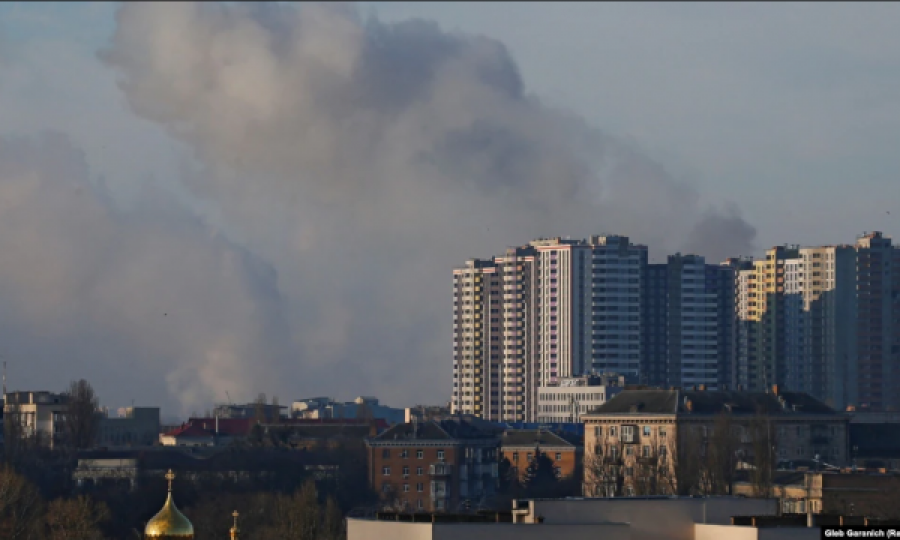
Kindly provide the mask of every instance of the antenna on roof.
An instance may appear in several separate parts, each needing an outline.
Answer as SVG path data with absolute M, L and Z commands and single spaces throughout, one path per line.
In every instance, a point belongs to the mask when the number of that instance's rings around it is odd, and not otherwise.
M 3 365 L 2 383 L 3 389 L 3 398 L 4 400 L 7 392 L 6 383 L 6 374 L 7 362 L 5 361 L 4 360 Z

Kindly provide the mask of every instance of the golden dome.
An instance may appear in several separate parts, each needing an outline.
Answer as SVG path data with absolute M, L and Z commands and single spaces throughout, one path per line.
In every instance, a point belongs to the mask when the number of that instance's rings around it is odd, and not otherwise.
M 175 476 L 173 472 L 169 470 L 165 477 L 169 482 L 169 490 L 166 502 L 163 507 L 146 525 L 144 535 L 144 539 L 194 539 L 194 534 L 192 523 L 176 508 L 172 495 L 172 482 Z

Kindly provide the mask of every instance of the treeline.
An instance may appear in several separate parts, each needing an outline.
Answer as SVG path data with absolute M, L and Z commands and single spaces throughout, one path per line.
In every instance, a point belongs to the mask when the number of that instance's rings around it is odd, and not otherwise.
M 228 539 L 234 510 L 238 512 L 242 540 L 338 540 L 345 537 L 343 517 L 354 508 L 373 504 L 377 499 L 368 486 L 365 448 L 362 441 L 341 440 L 313 450 L 292 450 L 268 440 L 251 437 L 206 460 L 199 460 L 187 470 L 176 470 L 174 493 L 176 504 L 194 525 L 196 540 Z M 128 480 L 78 487 L 72 477 L 78 465 L 78 451 L 92 446 L 96 436 L 98 401 L 90 385 L 84 380 L 73 382 L 66 393 L 69 399 L 62 429 L 52 448 L 39 438 L 25 433 L 14 403 L 4 416 L 4 441 L 0 471 L 0 538 L 7 540 L 106 540 L 141 539 L 145 523 L 163 507 L 168 485 L 159 470 L 148 474 L 142 460 L 134 489 Z

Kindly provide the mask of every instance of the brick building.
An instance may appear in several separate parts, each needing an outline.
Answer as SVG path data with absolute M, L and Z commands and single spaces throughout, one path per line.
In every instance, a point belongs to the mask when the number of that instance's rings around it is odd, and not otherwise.
M 770 393 L 752 392 L 661 390 L 626 390 L 583 418 L 585 427 L 584 494 L 609 496 L 658 494 L 674 490 L 675 466 L 678 459 L 694 462 L 704 460 L 706 448 L 712 443 L 717 419 L 726 415 L 731 425 L 734 451 L 743 460 L 751 460 L 757 438 L 764 436 L 771 442 L 775 459 L 782 461 L 819 459 L 833 465 L 842 466 L 848 463 L 848 418 L 806 394 L 779 391 L 776 385 Z M 656 478 L 646 479 L 650 466 L 662 469 Z
M 436 512 L 455 511 L 469 504 L 475 505 L 493 494 L 497 485 L 500 432 L 494 425 L 477 419 L 458 416 L 424 422 L 397 424 L 379 435 L 368 439 L 366 443 L 368 456 L 370 486 L 379 492 L 385 507 Z
M 582 456 L 583 447 L 574 443 L 560 435 L 546 430 L 508 429 L 503 434 L 501 441 L 501 449 L 502 457 L 509 460 L 512 468 L 516 470 L 521 481 L 525 476 L 529 464 L 538 452 L 544 452 L 553 463 L 558 478 L 570 477 L 575 473 L 576 467 Z

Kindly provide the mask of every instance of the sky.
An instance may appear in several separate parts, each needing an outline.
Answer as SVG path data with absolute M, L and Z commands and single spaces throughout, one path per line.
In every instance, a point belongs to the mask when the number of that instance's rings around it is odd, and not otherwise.
M 317 394 L 348 400 L 365 393 L 394 406 L 446 402 L 451 382 L 450 270 L 472 257 L 487 257 L 536 237 L 619 233 L 649 245 L 654 260 L 676 251 L 694 251 L 716 261 L 726 256 L 758 255 L 769 245 L 850 243 L 863 231 L 898 232 L 900 108 L 900 35 L 893 29 L 900 7 L 891 3 L 370 3 L 325 5 L 0 3 L 0 283 L 0 358 L 8 362 L 9 389 L 62 389 L 75 377 L 91 380 L 106 406 L 159 405 L 170 415 L 203 411 L 214 401 L 253 399 L 262 391 L 285 402 Z

